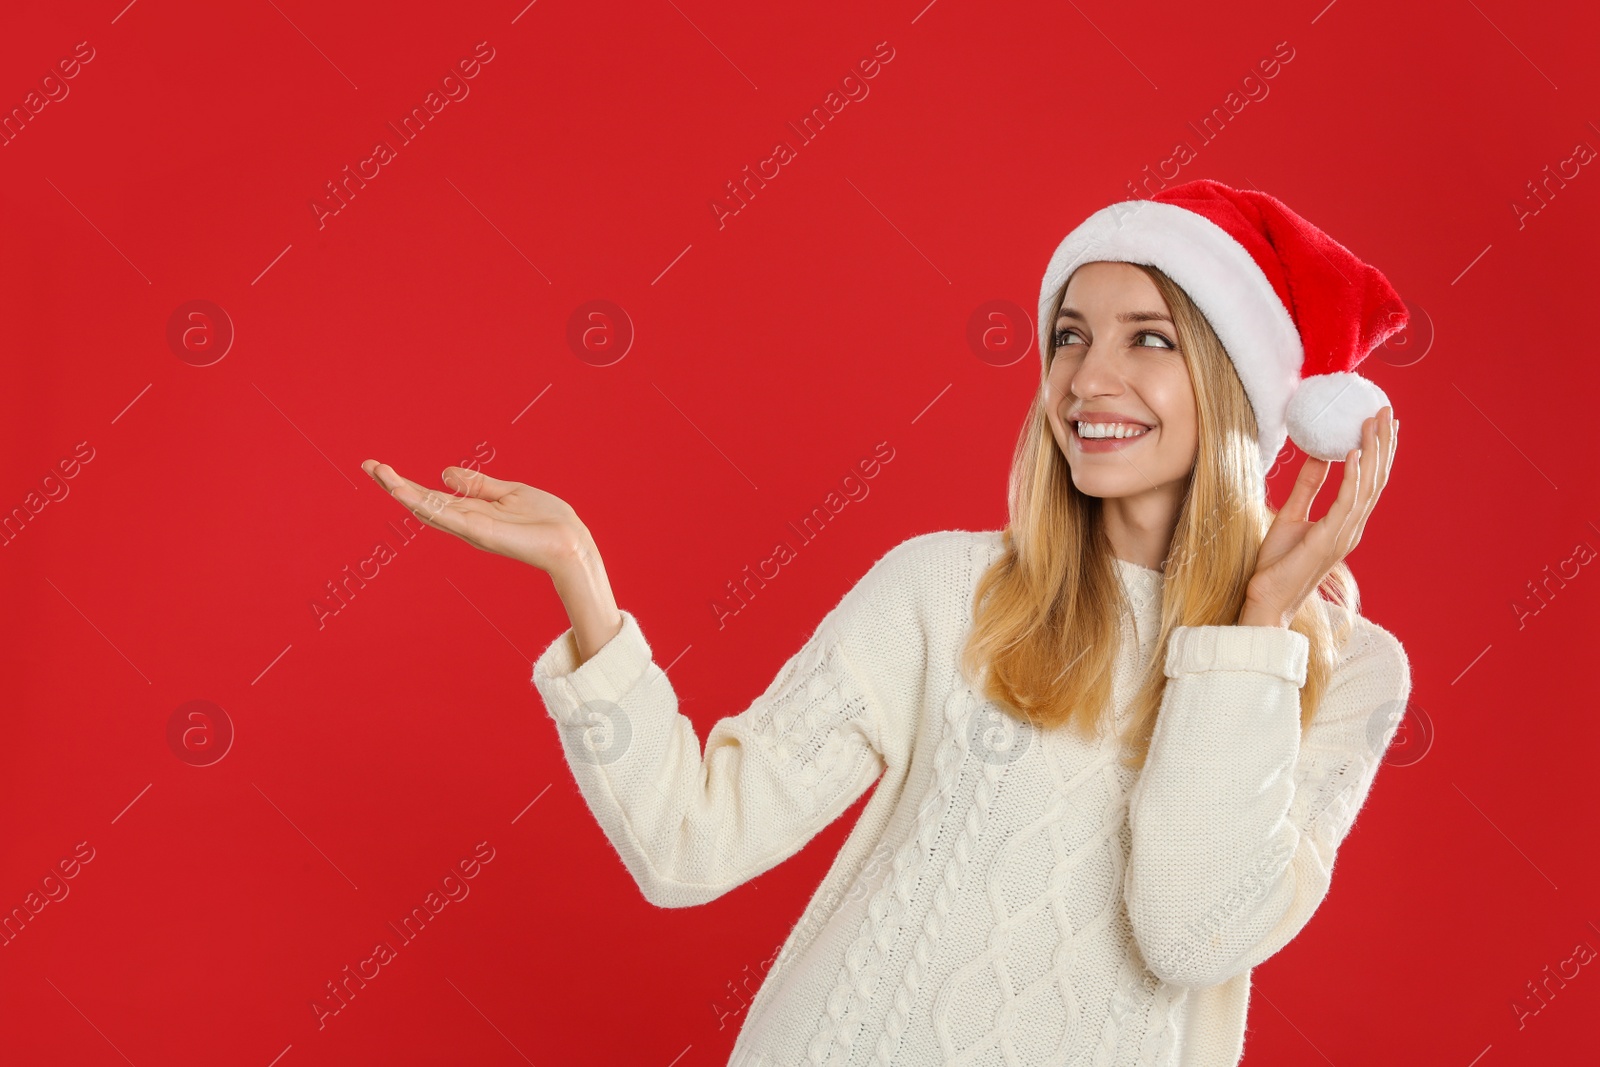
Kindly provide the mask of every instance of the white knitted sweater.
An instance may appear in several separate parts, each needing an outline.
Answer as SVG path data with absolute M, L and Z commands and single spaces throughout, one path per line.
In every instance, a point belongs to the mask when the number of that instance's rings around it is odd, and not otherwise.
M 961 680 L 955 658 L 970 624 L 976 580 L 1002 550 L 1000 532 L 949 530 L 915 536 L 888 551 L 830 612 L 749 708 L 716 722 L 702 748 L 631 612 L 617 635 L 579 667 L 570 628 L 540 655 L 531 678 L 555 722 L 579 790 L 648 901 L 665 908 L 704 904 L 784 861 L 878 782 L 854 829 L 766 977 L 734 1048 L 735 1067 L 923 1067 L 935 1064 L 1233 1067 L 1242 1056 L 1251 968 L 1282 948 L 1305 925 L 1328 891 L 1335 854 L 1362 805 L 1411 689 L 1404 648 L 1388 631 L 1359 616 L 1320 709 L 1302 737 L 1297 703 L 1309 652 L 1306 637 L 1281 627 L 1205 626 L 1175 629 L 1164 665 L 1168 682 L 1145 768 L 1123 769 L 1112 739 L 1089 745 L 1066 730 L 1039 730 L 1008 717 Z M 1132 613 L 1125 614 L 1112 694 L 1119 724 L 1154 646 L 1163 574 L 1117 560 Z

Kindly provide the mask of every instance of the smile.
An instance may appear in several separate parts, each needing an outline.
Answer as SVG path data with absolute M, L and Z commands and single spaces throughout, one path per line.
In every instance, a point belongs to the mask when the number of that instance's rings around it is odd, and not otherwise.
M 1129 447 L 1152 432 L 1152 428 L 1130 423 L 1082 423 L 1073 420 L 1069 423 L 1072 440 L 1079 450 L 1088 453 L 1110 452 Z
M 1141 424 L 1093 422 L 1075 422 L 1074 425 L 1080 436 L 1093 439 L 1112 438 L 1129 438 L 1148 432 L 1149 428 Z

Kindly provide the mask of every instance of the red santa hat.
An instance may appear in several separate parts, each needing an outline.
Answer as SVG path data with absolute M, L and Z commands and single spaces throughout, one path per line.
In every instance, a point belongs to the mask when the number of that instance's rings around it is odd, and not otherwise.
M 1097 211 L 1065 237 L 1049 261 L 1041 289 L 1039 322 L 1041 353 L 1048 361 L 1054 302 L 1077 267 L 1090 261 L 1116 261 L 1155 266 L 1174 280 L 1198 306 L 1228 352 L 1257 417 L 1262 474 L 1271 468 L 1287 437 L 1309 455 L 1336 462 L 1360 445 L 1361 425 L 1390 401 L 1380 388 L 1353 370 L 1372 350 L 1407 324 L 1408 310 L 1383 274 L 1270 195 L 1203 178 L 1166 189 L 1149 199 L 1119 202 Z

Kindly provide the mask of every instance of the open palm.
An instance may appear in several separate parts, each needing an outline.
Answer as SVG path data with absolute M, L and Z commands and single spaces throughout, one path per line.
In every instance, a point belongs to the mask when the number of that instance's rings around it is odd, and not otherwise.
M 492 478 L 481 472 L 459 467 L 447 467 L 441 475 L 450 492 L 429 489 L 399 475 L 390 465 L 369 459 L 361 467 L 391 495 L 426 524 L 453 534 L 477 548 L 528 563 L 548 572 L 571 557 L 583 528 L 573 508 L 557 496 L 526 484 Z

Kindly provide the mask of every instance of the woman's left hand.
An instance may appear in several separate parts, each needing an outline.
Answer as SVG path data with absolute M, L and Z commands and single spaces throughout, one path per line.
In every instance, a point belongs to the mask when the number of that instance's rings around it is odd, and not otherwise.
M 1325 480 L 1331 461 L 1307 457 L 1290 494 L 1264 538 L 1238 624 L 1287 627 L 1306 598 L 1312 594 L 1333 567 L 1354 549 L 1388 478 L 1396 446 L 1397 421 L 1393 419 L 1392 406 L 1387 405 L 1363 424 L 1362 446 L 1345 456 L 1343 484 L 1325 517 L 1315 522 L 1309 521 L 1309 509 Z

